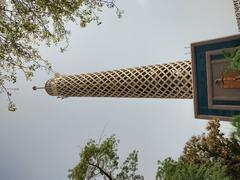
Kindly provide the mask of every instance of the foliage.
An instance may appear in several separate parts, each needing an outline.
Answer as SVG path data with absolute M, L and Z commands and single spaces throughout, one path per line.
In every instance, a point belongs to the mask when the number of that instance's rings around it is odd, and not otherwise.
M 226 166 L 222 166 L 221 162 L 216 162 L 209 164 L 193 164 L 185 163 L 181 160 L 177 161 L 172 160 L 171 158 L 167 158 L 162 162 L 158 161 L 158 169 L 157 173 L 156 180 L 163 180 L 161 179 L 168 180 L 218 180 L 227 180 L 231 179 L 227 176 L 226 171 Z
M 94 21 L 99 25 L 101 24 L 98 13 L 102 11 L 105 6 L 109 8 L 115 8 L 118 17 L 121 17 L 123 12 L 115 4 L 115 0 L 50 0 L 0 0 L 0 77 L 0 92 L 4 92 L 7 94 L 9 101 L 9 107 L 15 106 L 10 98 L 11 94 L 6 87 L 6 82 L 15 83 L 17 80 L 17 71 L 19 70 L 23 72 L 27 80 L 29 80 L 34 76 L 34 72 L 39 69 L 44 69 L 50 72 L 52 68 L 50 63 L 42 58 L 37 48 L 40 44 L 40 42 L 44 42 L 48 46 L 53 44 L 57 44 L 63 40 L 66 44 L 59 50 L 64 51 L 68 45 L 68 38 L 70 31 L 66 28 L 67 22 L 72 22 L 79 23 L 81 27 L 85 27 L 88 24 Z M 17 108 L 11 108 L 8 110 L 13 110 Z
M 202 136 L 193 136 L 189 142 L 187 142 L 184 151 L 182 158 L 184 162 L 191 163 L 201 164 L 205 164 L 215 162 L 221 160 L 223 164 L 227 166 L 227 172 L 229 176 L 235 179 L 240 179 L 240 143 L 233 135 L 229 138 L 225 138 L 223 133 L 220 132 L 219 127 L 220 127 L 219 118 L 209 122 L 207 127 L 208 133 L 207 135 L 203 134 Z
M 238 116 L 234 116 L 232 119 L 232 124 L 235 129 L 232 134 L 233 138 L 235 138 L 239 140 L 240 138 L 240 115 L 236 115 Z
M 138 156 L 138 152 L 134 150 L 126 159 L 120 167 L 119 164 L 119 157 L 117 154 L 118 139 L 117 141 L 114 135 L 105 140 L 101 143 L 97 143 L 93 140 L 90 140 L 83 149 L 80 154 L 80 161 L 74 168 L 70 170 L 69 178 L 73 180 L 87 180 L 94 179 L 99 176 L 101 176 L 105 179 L 114 180 L 140 180 L 144 179 L 142 175 L 137 174 Z
M 200 136 L 193 136 L 186 144 L 184 148 L 183 155 L 176 161 L 169 159 L 159 163 L 159 169 L 158 167 L 157 177 L 164 179 L 173 179 L 177 177 L 185 178 L 184 174 L 188 174 L 189 177 L 193 177 L 193 179 L 197 179 L 197 177 L 207 177 L 211 179 L 210 177 L 215 177 L 215 176 L 219 170 L 219 179 L 225 179 L 227 176 L 231 179 L 240 179 L 240 143 L 239 138 L 240 120 L 240 116 L 235 116 L 232 123 L 235 128 L 233 132 L 229 138 L 224 137 L 224 134 L 219 131 L 220 125 L 219 119 L 215 119 L 209 122 L 207 128 L 208 133 Z
M 228 61 L 228 65 L 226 67 L 226 71 L 240 71 L 240 47 L 237 47 L 235 50 L 231 51 L 227 50 L 223 50 L 223 54 L 224 56 Z

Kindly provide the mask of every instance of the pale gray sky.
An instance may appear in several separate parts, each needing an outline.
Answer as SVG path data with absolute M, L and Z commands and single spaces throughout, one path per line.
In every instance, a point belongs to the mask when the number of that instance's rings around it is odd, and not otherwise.
M 13 97 L 19 107 L 16 113 L 7 112 L 7 101 L 5 96 L 0 96 L 0 180 L 66 180 L 68 172 L 78 161 L 81 148 L 90 138 L 99 138 L 103 129 L 106 137 L 114 133 L 121 141 L 119 145 L 119 153 L 122 158 L 126 157 L 128 153 L 134 149 L 139 150 L 139 168 L 146 180 L 154 179 L 157 166 L 157 160 L 161 160 L 169 156 L 176 158 L 181 154 L 184 144 L 191 136 L 204 132 L 207 121 L 194 119 L 192 100 L 139 99 L 95 98 L 71 98 L 60 100 L 49 96 L 43 91 L 33 92 L 31 88 L 35 85 L 43 85 L 49 77 L 45 72 L 39 72 L 31 82 L 26 83 L 21 74 L 16 87 L 21 88 Z M 183 48 L 192 42 L 221 37 L 238 33 L 232 0 L 203 0 L 199 1 L 187 0 L 173 0 L 169 1 L 163 0 L 118 0 L 117 5 L 126 12 L 121 20 L 116 18 L 114 10 L 108 9 L 101 15 L 104 22 L 100 27 L 93 24 L 84 29 L 72 24 L 68 26 L 72 30 L 69 49 L 63 54 L 59 53 L 58 49 L 54 47 L 50 48 L 44 47 L 40 48 L 44 57 L 50 60 L 55 70 L 64 74 L 75 74 L 154 64 L 164 63 L 179 60 L 190 59 L 189 49 Z M 223 122 L 223 128 L 226 133 L 230 130 L 229 123 Z

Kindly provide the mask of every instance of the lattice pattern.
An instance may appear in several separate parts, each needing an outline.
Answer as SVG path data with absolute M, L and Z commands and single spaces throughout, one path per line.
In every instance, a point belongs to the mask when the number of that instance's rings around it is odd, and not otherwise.
M 172 63 L 160 65 L 153 65 L 140 67 L 109 71 L 103 72 L 89 73 L 77 75 L 64 76 L 60 76 L 50 80 L 46 82 L 45 88 L 48 94 L 55 96 L 68 97 L 74 96 L 87 97 L 120 97 L 143 98 L 192 98 L 192 70 L 190 61 L 184 61 L 180 62 Z
M 239 32 L 240 30 L 240 0 L 233 0 L 235 12 L 237 23 Z

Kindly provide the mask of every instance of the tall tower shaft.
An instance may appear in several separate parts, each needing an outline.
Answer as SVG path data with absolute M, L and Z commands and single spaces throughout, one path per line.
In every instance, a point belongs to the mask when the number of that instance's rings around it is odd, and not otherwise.
M 70 97 L 116 97 L 139 98 L 176 98 L 189 99 L 193 98 L 192 85 L 192 69 L 190 61 L 182 61 L 178 62 L 159 65 L 152 65 L 134 68 L 130 68 L 110 71 L 103 72 L 89 73 L 77 75 L 62 76 L 56 77 L 47 81 L 45 85 L 45 88 L 48 94 L 53 96 Z

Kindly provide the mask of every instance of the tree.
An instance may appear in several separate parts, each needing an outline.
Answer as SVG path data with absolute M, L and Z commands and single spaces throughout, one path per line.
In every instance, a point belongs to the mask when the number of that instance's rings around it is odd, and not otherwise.
M 156 180 L 163 180 L 161 179 L 168 180 L 206 180 L 204 179 L 211 180 L 230 180 L 230 179 L 227 175 L 226 170 L 226 166 L 222 165 L 222 163 L 220 162 L 216 162 L 209 164 L 197 164 L 191 163 L 193 164 L 186 163 L 181 160 L 175 161 L 170 158 L 166 158 L 163 162 L 159 161 L 158 164 L 158 168 L 156 178 Z
M 227 174 L 235 179 L 240 179 L 240 142 L 232 135 L 228 138 L 224 137 L 224 134 L 220 132 L 219 128 L 220 126 L 219 119 L 214 119 L 216 120 L 210 121 L 207 127 L 208 133 L 207 135 L 203 134 L 202 136 L 193 136 L 190 141 L 186 144 L 182 158 L 184 162 L 190 163 L 203 164 L 211 163 L 216 161 L 221 160 L 223 164 L 227 166 Z
M 135 150 L 131 153 L 129 155 L 120 167 L 119 164 L 119 157 L 117 154 L 118 141 L 113 134 L 112 136 L 108 138 L 101 143 L 97 143 L 93 140 L 90 140 L 83 149 L 80 154 L 80 161 L 73 169 L 69 170 L 70 173 L 68 177 L 73 180 L 89 180 L 94 179 L 99 176 L 102 176 L 106 180 L 142 180 L 144 179 L 142 175 L 137 174 L 138 158 L 138 152 Z
M 7 94 L 9 101 L 9 111 L 15 111 L 16 107 L 10 98 L 11 94 L 6 87 L 6 82 L 15 83 L 17 80 L 17 75 L 18 69 L 24 73 L 27 80 L 31 79 L 34 75 L 34 72 L 39 69 L 44 69 L 48 71 L 52 70 L 51 64 L 46 60 L 42 58 L 37 48 L 40 44 L 40 42 L 44 42 L 48 46 L 64 41 L 65 45 L 59 49 L 63 52 L 68 47 L 68 37 L 70 32 L 66 27 L 67 22 L 74 22 L 79 23 L 81 27 L 85 27 L 88 24 L 94 21 L 100 26 L 101 22 L 98 14 L 102 11 L 105 6 L 116 9 L 117 16 L 120 18 L 123 12 L 116 5 L 114 0 L 0 0 L 0 80 L 0 92 L 4 92 Z
M 193 136 L 186 144 L 184 148 L 183 154 L 176 162 L 171 159 L 167 159 L 163 162 L 159 162 L 157 177 L 161 179 L 173 179 L 177 177 L 182 177 L 176 179 L 185 179 L 187 174 L 189 178 L 187 179 L 199 179 L 199 177 L 208 177 L 208 179 L 240 179 L 240 143 L 239 139 L 240 135 L 239 131 L 240 127 L 240 115 L 233 118 L 232 126 L 233 124 L 234 130 L 229 138 L 223 136 L 225 135 L 219 131 L 220 125 L 219 119 L 215 119 L 209 122 L 207 128 L 208 134 L 203 134 L 200 136 Z M 218 174 L 220 177 L 216 178 Z
M 233 131 L 229 137 L 225 137 L 223 133 L 220 132 L 220 122 L 218 118 L 208 122 L 207 129 L 208 133 L 197 136 L 193 136 L 186 144 L 182 155 L 176 161 L 171 158 L 167 158 L 162 161 L 158 161 L 158 167 L 156 175 L 156 180 L 201 180 L 205 179 L 212 180 L 231 180 L 240 179 L 240 116 L 235 116 L 233 119 L 232 124 L 234 128 Z M 80 161 L 73 169 L 69 170 L 69 179 L 76 180 L 95 179 L 96 177 L 101 176 L 106 180 L 141 180 L 145 178 L 141 175 L 136 173 L 138 164 L 138 152 L 135 150 L 128 156 L 121 166 L 119 166 L 119 157 L 117 154 L 118 142 L 114 135 L 105 140 L 101 143 L 97 143 L 93 140 L 90 140 L 83 149 L 80 154 Z
M 225 71 L 227 71 L 240 72 L 240 47 L 238 47 L 232 51 L 227 50 L 223 50 L 223 54 L 224 56 L 228 61 L 228 63 L 225 69 Z

